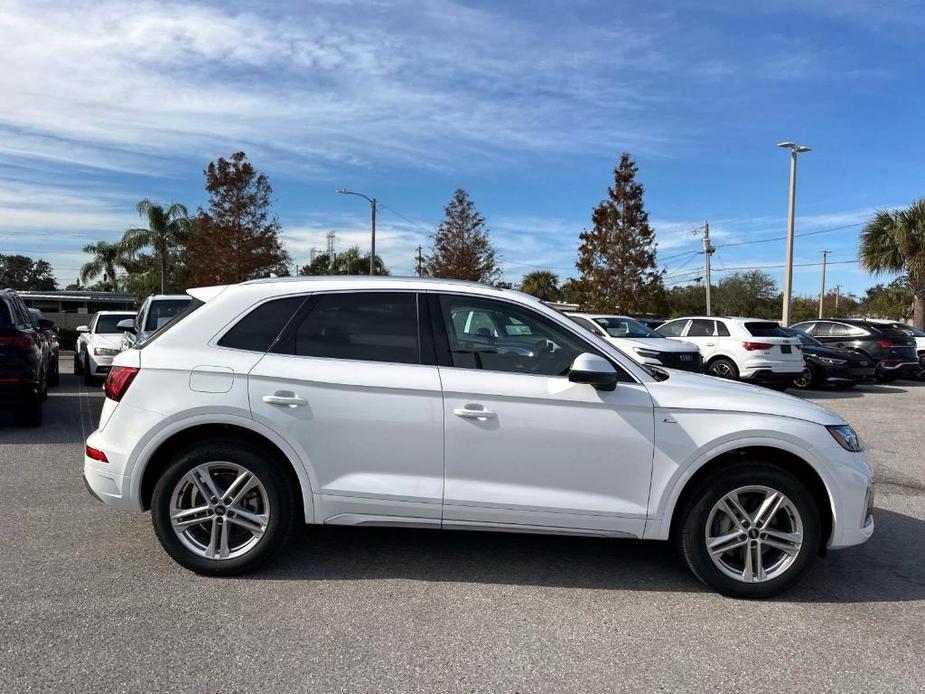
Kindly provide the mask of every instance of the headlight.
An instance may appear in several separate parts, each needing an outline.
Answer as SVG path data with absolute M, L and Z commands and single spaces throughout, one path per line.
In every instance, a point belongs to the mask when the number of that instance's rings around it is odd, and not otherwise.
M 633 350 L 640 356 L 646 358 L 658 359 L 660 357 L 660 353 L 658 351 L 644 348 L 634 347 Z
M 851 426 L 845 424 L 840 425 L 834 425 L 826 426 L 826 428 L 836 441 L 845 449 L 852 452 L 859 452 L 863 450 L 863 443 Z
M 848 360 L 844 359 L 832 358 L 822 356 L 818 356 L 817 359 L 822 362 L 828 365 L 836 366 L 840 366 L 846 364 Z
M 113 356 L 119 354 L 120 350 L 112 348 L 96 347 L 93 352 L 95 356 Z

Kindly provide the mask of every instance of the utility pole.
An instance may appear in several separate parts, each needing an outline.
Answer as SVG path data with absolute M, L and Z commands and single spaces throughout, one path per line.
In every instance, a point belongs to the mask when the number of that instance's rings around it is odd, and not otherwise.
M 709 234 L 709 222 L 705 221 L 704 227 L 703 243 L 705 259 L 705 293 L 706 313 L 707 317 L 711 315 L 711 255 L 715 252 L 715 248 L 711 244 Z
M 826 277 L 827 257 L 830 251 L 826 250 L 822 250 L 822 264 L 821 285 L 819 299 L 819 305 L 818 318 L 823 319 L 823 312 L 825 291 Z
M 835 312 L 833 317 L 838 318 L 838 307 L 840 295 L 840 285 L 835 285 Z
M 795 210 L 795 200 L 797 165 L 797 154 L 810 151 L 810 147 L 797 145 L 791 142 L 781 142 L 777 146 L 783 148 L 791 149 L 790 181 L 788 213 L 788 224 L 784 280 L 784 285 L 782 315 L 782 325 L 789 326 L 790 322 L 792 289 L 793 258 Z
M 417 271 L 418 277 L 423 277 L 423 262 L 424 260 L 422 252 L 422 247 L 419 245 L 417 249 Z

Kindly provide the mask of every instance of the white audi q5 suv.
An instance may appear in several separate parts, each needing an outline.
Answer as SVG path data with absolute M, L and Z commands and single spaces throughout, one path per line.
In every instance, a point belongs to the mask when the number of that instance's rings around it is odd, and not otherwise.
M 586 535 L 675 541 L 696 577 L 727 595 L 764 598 L 791 586 L 819 553 L 867 541 L 873 532 L 871 471 L 861 442 L 843 418 L 808 402 L 775 392 L 710 377 L 640 365 L 614 346 L 525 294 L 470 283 L 395 278 L 333 277 L 259 280 L 232 286 L 194 289 L 188 312 L 114 359 L 98 429 L 87 438 L 84 473 L 90 492 L 110 506 L 140 512 L 150 509 L 155 531 L 166 552 L 185 567 L 204 574 L 227 575 L 254 569 L 284 544 L 293 524 L 381 525 Z

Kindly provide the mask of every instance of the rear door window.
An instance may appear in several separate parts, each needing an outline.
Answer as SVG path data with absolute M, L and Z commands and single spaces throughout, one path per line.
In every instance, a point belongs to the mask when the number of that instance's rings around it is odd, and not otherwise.
M 715 321 L 716 331 L 716 335 L 724 337 L 730 336 L 730 333 L 728 329 L 725 324 L 719 321 Z
M 305 300 L 305 296 L 293 296 L 268 301 L 256 307 L 230 329 L 218 342 L 219 346 L 235 349 L 262 352 L 268 351 L 276 339 L 299 309 Z
M 316 298 L 297 325 L 292 325 L 271 350 L 271 352 L 315 357 L 410 364 L 420 364 L 420 342 L 417 315 L 417 294 L 409 292 L 352 292 L 321 295 Z M 484 324 L 479 329 L 489 329 Z

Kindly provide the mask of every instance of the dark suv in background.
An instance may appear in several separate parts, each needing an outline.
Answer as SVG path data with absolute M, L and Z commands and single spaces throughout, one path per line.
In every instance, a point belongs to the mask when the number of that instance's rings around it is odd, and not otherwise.
M 876 363 L 876 376 L 878 380 L 889 381 L 901 378 L 918 378 L 921 372 L 914 338 L 888 326 L 860 319 L 807 320 L 790 327 L 804 331 L 825 345 L 864 354 Z
M 36 426 L 41 423 L 43 401 L 47 395 L 48 368 L 50 360 L 50 345 L 47 337 L 39 326 L 34 323 L 28 309 L 16 293 L 9 290 L 0 290 L 0 409 L 13 410 L 18 424 L 26 426 Z

